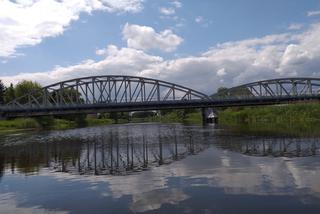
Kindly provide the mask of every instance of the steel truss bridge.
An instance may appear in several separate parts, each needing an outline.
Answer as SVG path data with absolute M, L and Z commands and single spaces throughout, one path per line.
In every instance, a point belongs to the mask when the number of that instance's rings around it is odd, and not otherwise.
M 241 106 L 269 105 L 311 100 L 320 100 L 320 78 L 288 78 L 265 80 L 242 85 L 220 91 L 220 92 L 210 96 L 196 90 L 176 84 L 164 81 L 148 78 L 130 76 L 126 76 L 106 75 L 108 76 L 97 76 L 87 77 L 69 80 L 50 85 L 38 90 L 33 91 L 5 105 L 0 106 L 0 117 L 16 117 L 71 114 L 107 112 L 136 111 L 187 108 L 199 108 Z

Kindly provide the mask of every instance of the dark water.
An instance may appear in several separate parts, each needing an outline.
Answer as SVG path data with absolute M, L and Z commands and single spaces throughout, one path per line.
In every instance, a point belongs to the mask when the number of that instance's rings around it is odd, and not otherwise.
M 206 213 L 320 213 L 320 139 L 309 137 L 302 138 L 242 135 L 211 127 L 184 126 L 177 124 L 133 124 L 131 125 L 119 125 L 63 131 L 21 134 L 0 137 L 0 213 L 21 213 L 25 214 L 34 213 L 78 213 Z

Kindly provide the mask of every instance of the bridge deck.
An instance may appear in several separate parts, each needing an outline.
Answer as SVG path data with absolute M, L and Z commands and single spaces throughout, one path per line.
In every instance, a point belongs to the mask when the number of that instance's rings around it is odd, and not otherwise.
M 176 109 L 199 108 L 207 108 L 211 107 L 214 108 L 221 107 L 250 106 L 267 105 L 286 104 L 300 102 L 320 101 L 320 95 L 308 95 L 310 96 L 302 95 L 304 96 L 299 96 L 291 97 L 293 96 L 255 98 L 255 97 L 244 99 L 239 99 L 235 98 L 215 100 L 188 100 L 172 101 L 150 102 L 143 103 L 139 102 L 135 103 L 101 103 L 93 104 L 71 105 L 65 105 L 49 107 L 32 108 L 15 108 L 1 107 L 0 111 L 4 117 L 17 117 L 32 116 L 55 115 L 76 114 L 91 113 L 114 112 L 144 111 L 151 110 Z

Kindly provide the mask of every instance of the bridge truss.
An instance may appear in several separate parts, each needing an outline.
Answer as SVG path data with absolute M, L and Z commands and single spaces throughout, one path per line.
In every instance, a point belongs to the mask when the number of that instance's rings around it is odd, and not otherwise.
M 277 97 L 281 98 L 282 97 L 307 97 L 311 96 L 311 97 L 315 96 L 320 95 L 320 78 L 283 78 L 281 79 L 276 79 L 260 81 L 242 85 L 228 89 L 223 90 L 213 96 L 213 98 L 236 98 L 240 99 L 251 98 L 258 98 Z
M 57 115 L 75 113 L 92 113 L 118 111 L 141 111 L 167 109 L 188 108 L 200 108 L 219 107 L 242 106 L 269 105 L 308 100 L 320 100 L 320 78 L 285 78 L 260 81 L 222 90 L 211 96 L 205 94 L 187 87 L 164 81 L 148 78 L 129 76 L 122 76 L 111 75 L 107 76 L 97 76 L 74 79 L 61 82 L 33 91 L 22 97 L 20 97 L 8 104 L 0 107 L 0 117 L 15 117 L 28 116 Z
M 41 108 L 56 107 L 99 104 L 132 103 L 139 103 L 158 102 L 186 100 L 205 99 L 210 99 L 207 95 L 192 89 L 175 84 L 163 81 L 147 78 L 128 76 L 94 76 L 70 80 L 61 82 L 45 87 L 40 90 L 34 91 L 9 103 L 9 106 L 16 108 Z

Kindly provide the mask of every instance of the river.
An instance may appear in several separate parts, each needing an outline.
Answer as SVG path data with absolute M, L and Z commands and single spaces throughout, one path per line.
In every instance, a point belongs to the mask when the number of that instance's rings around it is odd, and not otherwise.
M 114 125 L 59 131 L 49 131 L 21 133 L 0 136 L 0 213 L 34 214 L 123 213 L 237 213 L 320 213 L 320 137 L 299 137 L 245 134 L 211 126 L 197 126 L 174 124 L 145 123 Z

